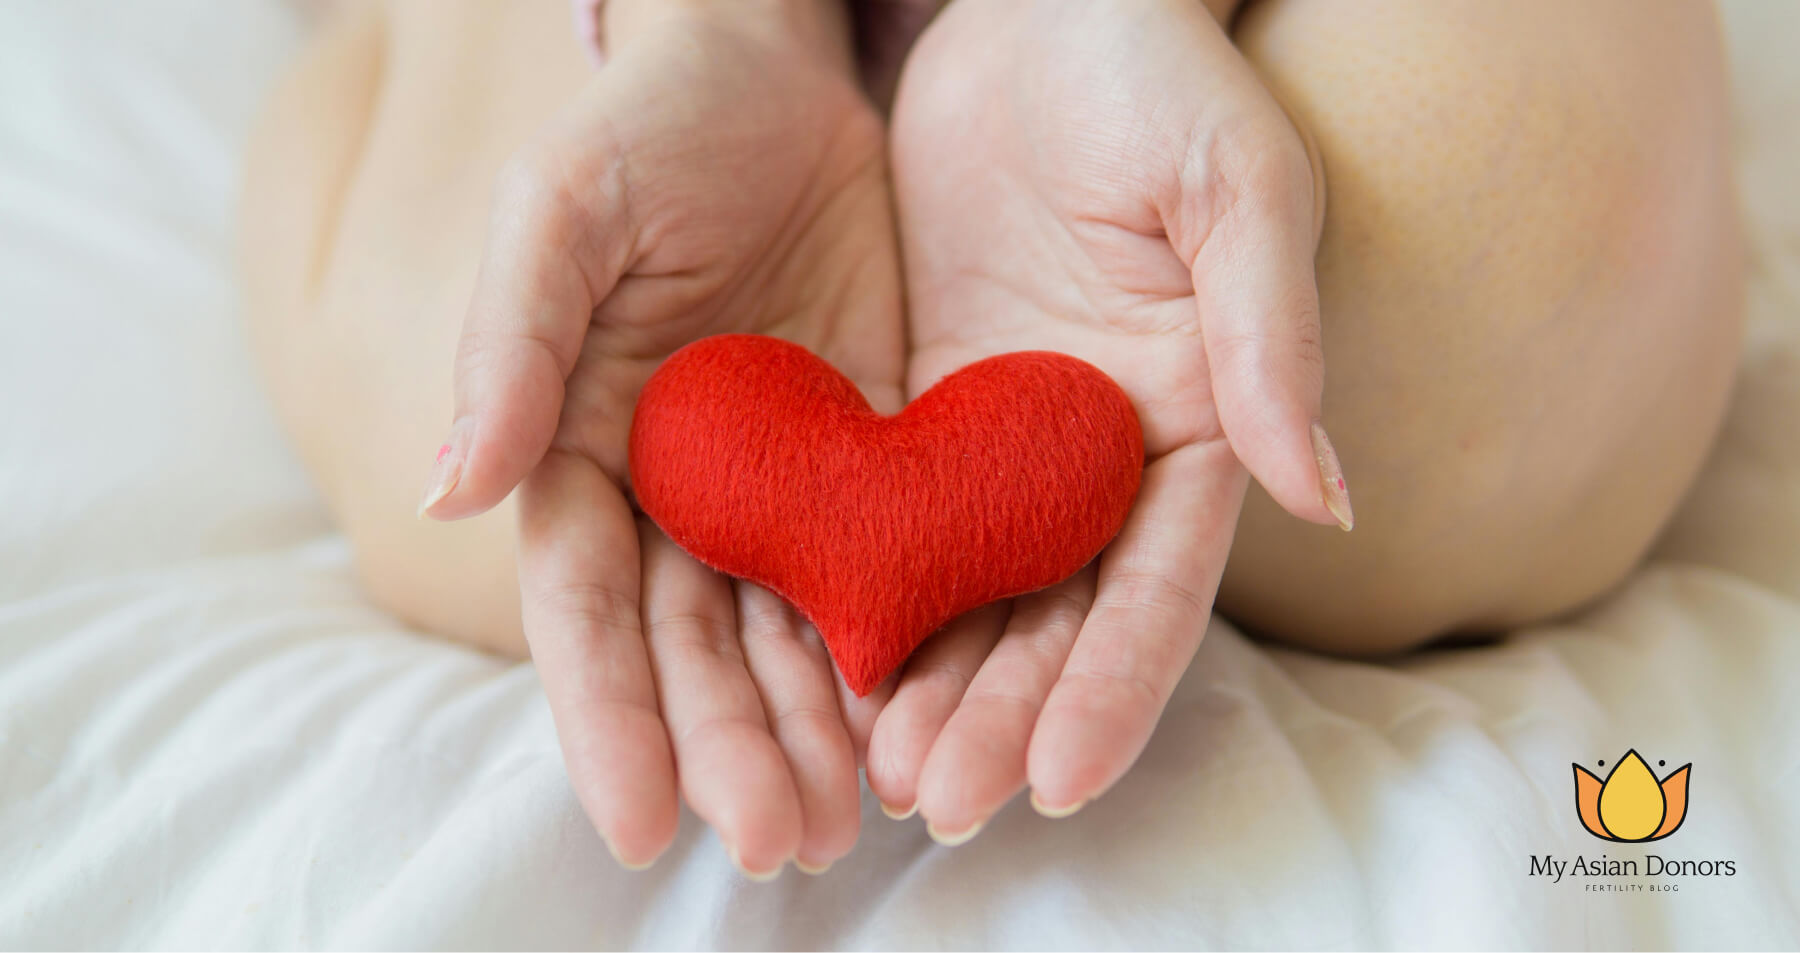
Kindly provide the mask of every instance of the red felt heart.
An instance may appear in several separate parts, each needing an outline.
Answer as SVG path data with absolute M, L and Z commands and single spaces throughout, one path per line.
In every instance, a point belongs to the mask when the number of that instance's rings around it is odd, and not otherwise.
M 1118 533 L 1139 487 L 1143 462 L 1142 430 L 1127 396 L 1105 373 L 1073 357 L 1051 352 L 1014 352 L 978 361 L 944 378 L 894 417 L 876 414 L 849 379 L 802 347 L 762 335 L 722 335 L 695 342 L 669 357 L 643 388 L 631 429 L 629 461 L 634 493 L 643 510 L 685 551 L 720 572 L 757 582 L 787 599 L 817 627 L 847 682 L 858 695 L 867 694 L 935 630 L 967 609 L 1055 584 L 1077 572 Z

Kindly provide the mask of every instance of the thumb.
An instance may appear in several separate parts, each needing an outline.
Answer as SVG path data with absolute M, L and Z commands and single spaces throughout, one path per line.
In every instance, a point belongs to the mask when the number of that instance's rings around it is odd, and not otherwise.
M 627 265 L 632 240 L 623 218 L 624 177 L 614 151 L 589 142 L 578 147 L 532 146 L 515 156 L 500 175 L 487 244 L 455 360 L 455 419 L 436 459 L 418 512 L 438 520 L 453 520 L 478 515 L 502 501 L 542 458 L 556 433 L 563 404 L 565 381 L 577 361 L 594 309 L 611 292 Z
M 1184 183 L 1184 191 L 1198 187 L 1229 197 L 1229 205 L 1212 210 L 1212 225 L 1192 253 L 1190 264 L 1214 400 L 1221 426 L 1235 455 L 1279 505 L 1301 519 L 1351 529 L 1354 519 L 1340 463 L 1320 420 L 1324 370 L 1319 300 L 1314 269 L 1319 223 L 1315 198 L 1322 186 L 1301 144 L 1290 131 L 1276 146 L 1249 154 L 1241 170 L 1210 168 L 1196 171 L 1231 183 L 1228 189 Z

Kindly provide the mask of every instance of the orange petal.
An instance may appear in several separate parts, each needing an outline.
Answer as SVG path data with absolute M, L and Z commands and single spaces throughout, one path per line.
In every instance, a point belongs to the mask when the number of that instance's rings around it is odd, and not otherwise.
M 1656 840 L 1667 836 L 1679 828 L 1685 817 L 1691 763 L 1676 770 L 1661 782 L 1661 786 L 1667 806 L 1663 823 L 1648 840 Z
M 1601 822 L 1599 812 L 1599 801 L 1602 785 L 1601 780 L 1576 763 L 1574 770 L 1577 808 L 1579 819 L 1585 828 L 1593 835 L 1608 840 L 1616 840 L 1606 830 Z

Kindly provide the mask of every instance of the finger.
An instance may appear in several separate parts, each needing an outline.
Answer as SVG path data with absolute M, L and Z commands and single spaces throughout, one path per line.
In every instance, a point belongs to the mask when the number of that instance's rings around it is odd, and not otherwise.
M 869 743 L 866 772 L 868 782 L 888 816 L 901 820 L 916 810 L 916 786 L 920 770 L 932 745 L 1005 627 L 1009 604 L 997 603 L 962 615 L 924 643 L 902 669 L 893 694 L 877 718 Z
M 1140 497 L 1122 532 L 1102 556 L 1094 601 L 1034 729 L 1027 754 L 1027 773 L 1036 806 L 1053 817 L 1069 814 L 1110 787 L 1137 758 L 1204 633 L 1247 483 L 1246 475 L 1223 441 L 1181 447 L 1147 467 Z
M 761 699 L 745 665 L 731 581 L 697 562 L 646 521 L 643 531 L 645 620 L 650 659 L 679 774 L 681 790 L 692 810 L 716 829 L 734 863 L 752 879 L 772 879 L 796 854 L 802 835 L 802 805 L 784 753 L 771 735 Z
M 644 646 L 639 617 L 639 546 L 632 514 L 620 493 L 591 460 L 552 452 L 522 484 L 519 506 L 520 536 L 518 560 L 524 629 L 553 715 L 573 787 L 587 813 L 620 862 L 632 867 L 648 865 L 672 842 L 679 824 L 675 769 Z
M 556 432 L 567 376 L 575 364 L 595 306 L 607 297 L 628 265 L 635 234 L 626 210 L 622 150 L 589 129 L 580 138 L 567 134 L 516 154 L 499 178 L 486 247 L 456 355 L 454 423 L 438 454 L 419 512 L 437 519 L 459 519 L 479 514 L 501 501 L 544 454 Z
M 1317 245 L 1314 169 L 1297 134 L 1287 128 L 1253 151 L 1241 147 L 1193 169 L 1183 191 L 1219 190 L 1218 181 L 1230 182 L 1229 199 L 1191 253 L 1190 265 L 1214 399 L 1222 429 L 1240 461 L 1282 507 L 1303 519 L 1349 529 L 1354 521 L 1340 464 L 1320 421 L 1325 366 L 1314 261 Z
M 746 582 L 736 585 L 745 659 L 776 741 L 785 757 L 799 794 L 803 831 L 794 864 L 804 872 L 819 873 L 850 851 L 856 840 L 860 822 L 860 789 L 853 746 L 837 698 L 833 666 L 821 638 L 790 606 L 767 590 Z
M 978 671 L 963 698 L 933 744 L 920 773 L 917 804 L 929 827 L 947 841 L 966 840 L 1027 784 L 1027 751 L 1036 721 L 1062 669 L 1093 600 L 1096 574 L 1092 565 L 1060 585 L 1016 599 L 1004 634 Z

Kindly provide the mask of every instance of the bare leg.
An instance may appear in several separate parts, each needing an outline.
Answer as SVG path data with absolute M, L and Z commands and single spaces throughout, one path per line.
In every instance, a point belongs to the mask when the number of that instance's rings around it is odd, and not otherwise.
M 572 96 L 592 71 L 572 38 L 563 0 L 494 3 L 460 0 L 342 3 L 270 101 L 250 152 L 242 233 L 255 343 L 279 411 L 355 551 L 361 576 L 375 601 L 421 628 L 514 655 L 524 654 L 513 565 L 511 506 L 456 525 L 414 519 L 414 505 L 450 406 L 452 360 L 479 259 L 494 179 L 505 158 Z
M 1471 4 L 1418 0 L 1370 8 L 1320 0 L 1263 0 L 1240 18 L 1238 42 L 1319 142 L 1330 195 L 1319 264 L 1328 357 L 1327 423 L 1349 470 L 1359 522 L 1353 535 L 1300 524 L 1254 493 L 1242 520 L 1219 605 L 1256 629 L 1326 651 L 1369 652 L 1405 647 L 1455 629 L 1509 625 L 1561 611 L 1606 590 L 1638 559 L 1699 466 L 1728 394 L 1738 335 L 1737 241 L 1730 190 L 1719 45 L 1706 7 L 1631 2 Z M 452 526 L 412 519 L 423 467 L 449 413 L 449 374 L 458 328 L 477 265 L 491 184 L 504 158 L 581 84 L 588 68 L 570 37 L 564 0 L 400 0 L 341 11 L 272 100 L 251 156 L 243 236 L 257 346 L 280 411 L 352 543 L 372 597 L 419 627 L 503 651 L 521 653 L 508 511 Z
M 1740 324 L 1739 245 L 1730 174 L 1721 47 L 1710 7 L 1696 3 L 1490 3 L 1425 0 L 1369 6 L 1322 0 L 1265 0 L 1243 14 L 1235 39 L 1319 144 L 1328 187 L 1326 224 L 1318 260 L 1328 371 L 1325 418 L 1351 477 L 1358 524 L 1349 536 L 1299 524 L 1254 490 L 1242 519 L 1218 604 L 1229 614 L 1268 634 L 1329 651 L 1378 652 L 1412 645 L 1451 630 L 1506 627 L 1568 610 L 1613 586 L 1642 555 L 1697 471 L 1721 417 L 1735 364 Z

